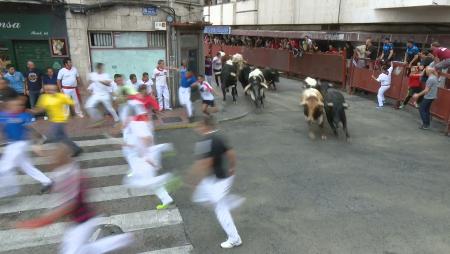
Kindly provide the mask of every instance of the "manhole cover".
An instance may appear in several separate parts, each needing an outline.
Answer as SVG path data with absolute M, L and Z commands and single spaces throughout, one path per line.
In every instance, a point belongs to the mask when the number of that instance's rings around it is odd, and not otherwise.
M 175 123 L 182 122 L 182 119 L 179 117 L 164 117 L 161 119 L 163 123 Z

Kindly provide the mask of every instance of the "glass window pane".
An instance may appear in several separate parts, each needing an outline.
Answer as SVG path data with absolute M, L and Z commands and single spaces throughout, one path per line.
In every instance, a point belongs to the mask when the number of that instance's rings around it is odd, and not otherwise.
M 145 32 L 116 32 L 118 33 L 114 33 L 115 45 L 118 48 L 147 48 L 148 46 L 148 42 L 147 33 Z

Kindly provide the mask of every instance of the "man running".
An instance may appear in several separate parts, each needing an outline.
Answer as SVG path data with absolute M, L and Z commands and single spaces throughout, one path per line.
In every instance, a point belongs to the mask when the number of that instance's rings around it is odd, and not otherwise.
M 196 154 L 198 158 L 192 168 L 192 174 L 205 176 L 197 186 L 192 198 L 194 202 L 201 203 L 212 206 L 218 220 L 228 237 L 226 241 L 221 243 L 221 247 L 227 249 L 239 246 L 243 243 L 237 230 L 230 212 L 234 208 L 243 203 L 244 199 L 235 195 L 229 195 L 230 190 L 235 177 L 236 159 L 235 153 L 222 136 L 218 134 L 213 117 L 205 117 L 200 123 L 197 129 L 198 133 L 203 137 L 196 145 Z M 224 157 L 227 161 L 227 164 L 224 163 Z M 224 167 L 228 164 L 228 168 Z
M 213 58 L 212 63 L 213 73 L 215 78 L 216 86 L 221 87 L 220 84 L 220 79 L 222 67 L 222 59 L 221 61 L 222 56 L 221 52 L 217 52 L 216 56 Z
M 193 75 L 191 71 L 187 71 L 186 69 L 181 69 L 180 72 L 181 77 L 179 91 L 179 100 L 181 105 L 185 107 L 188 118 L 191 123 L 193 120 L 193 107 L 191 99 L 191 87 L 197 80 L 195 76 L 196 75 Z
M 87 180 L 80 169 L 78 164 L 70 157 L 70 149 L 66 146 L 62 144 L 54 144 L 52 148 L 46 152 L 53 160 L 52 167 L 56 174 L 55 187 L 52 189 L 59 194 L 59 202 L 58 206 L 40 217 L 16 223 L 16 228 L 33 229 L 46 226 L 56 222 L 64 217 L 68 216 L 72 222 L 69 227 L 65 232 L 59 249 L 59 253 L 64 254 L 88 254 L 95 253 L 97 254 L 106 253 L 123 248 L 131 244 L 134 240 L 131 233 L 125 233 L 104 237 L 98 240 L 92 239 L 94 233 L 99 226 L 106 222 L 103 218 L 97 217 L 95 212 L 87 202 L 89 193 L 87 190 Z
M 99 112 L 97 108 L 98 104 L 102 104 L 109 113 L 113 118 L 116 123 L 119 122 L 119 118 L 117 114 L 112 105 L 111 92 L 111 85 L 112 81 L 107 73 L 104 72 L 104 63 L 97 63 L 95 68 L 96 72 L 91 73 L 89 76 L 89 80 L 90 84 L 88 89 L 92 94 L 88 99 L 85 106 L 88 113 L 91 118 L 96 122 L 94 126 L 98 126 L 103 123 L 102 116 Z
M 8 145 L 6 146 L 0 161 L 0 197 L 4 197 L 14 195 L 19 191 L 15 172 L 16 166 L 24 172 L 41 183 L 43 187 L 40 191 L 44 192 L 49 191 L 52 181 L 40 171 L 32 165 L 31 159 L 28 155 L 29 141 L 28 143 L 29 133 L 28 125 L 31 124 L 32 116 L 31 114 L 24 112 L 25 107 L 24 102 L 24 98 L 17 96 L 13 96 L 7 98 L 3 105 L 4 109 L 0 114 L 0 125 L 2 132 L 2 136 L 8 141 Z
M 47 137 L 49 142 L 60 142 L 64 143 L 72 149 L 72 156 L 76 157 L 80 155 L 83 150 L 69 138 L 65 130 L 65 126 L 68 121 L 69 117 L 67 113 L 67 107 L 73 107 L 74 102 L 68 95 L 58 92 L 58 88 L 53 85 L 45 85 L 44 88 L 45 93 L 41 95 L 36 105 L 36 108 L 32 110 L 33 113 L 37 113 L 46 112 L 47 115 L 51 124 L 49 133 Z
M 71 58 L 65 58 L 63 61 L 64 67 L 59 70 L 57 77 L 57 83 L 60 91 L 65 94 L 69 96 L 74 102 L 74 108 L 75 112 L 80 118 L 84 117 L 83 113 L 81 109 L 81 98 L 79 92 L 79 88 L 82 84 L 78 71 L 72 64 Z

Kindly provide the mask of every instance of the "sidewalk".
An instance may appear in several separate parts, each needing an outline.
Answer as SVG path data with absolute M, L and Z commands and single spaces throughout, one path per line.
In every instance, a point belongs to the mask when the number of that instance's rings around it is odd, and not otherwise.
M 83 118 L 73 117 L 66 126 L 68 134 L 72 137 L 94 136 L 101 135 L 106 131 L 111 130 L 114 123 L 112 119 L 108 117 L 103 126 L 96 128 L 89 128 L 91 122 L 88 117 Z M 240 92 L 241 96 L 238 99 L 238 104 L 233 104 L 230 97 L 224 105 L 221 98 L 216 98 L 216 104 L 219 108 L 219 112 L 214 115 L 219 122 L 228 121 L 241 118 L 247 115 L 249 111 L 249 104 Z M 158 115 L 158 119 L 154 121 L 155 130 L 162 130 L 194 127 L 195 123 L 189 123 L 186 113 L 184 109 L 180 107 L 175 109 L 172 111 L 165 111 Z M 47 131 L 49 126 L 49 122 L 41 119 L 33 123 L 33 127 L 39 132 L 45 134 Z M 201 101 L 194 102 L 195 114 L 195 120 L 199 120 L 202 115 L 200 108 L 201 104 Z

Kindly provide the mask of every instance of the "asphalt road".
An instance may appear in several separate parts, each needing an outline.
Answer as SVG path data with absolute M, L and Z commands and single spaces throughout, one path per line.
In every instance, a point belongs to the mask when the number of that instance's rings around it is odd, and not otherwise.
M 253 112 L 243 119 L 221 124 L 220 128 L 230 140 L 238 155 L 238 169 L 234 192 L 247 198 L 246 204 L 232 213 L 243 241 L 243 246 L 230 250 L 221 250 L 219 245 L 226 237 L 211 211 L 190 202 L 191 191 L 187 188 L 180 189 L 174 196 L 184 221 L 187 235 L 195 249 L 195 253 L 270 253 L 397 254 L 450 253 L 450 155 L 450 139 L 440 133 L 442 125 L 434 120 L 432 131 L 422 131 L 417 128 L 419 124 L 418 113 L 413 109 L 399 111 L 388 107 L 381 111 L 376 111 L 375 97 L 348 96 L 347 100 L 350 107 L 347 112 L 351 139 L 348 143 L 342 138 L 334 138 L 328 129 L 328 140 L 311 140 L 298 100 L 301 89 L 298 81 L 282 79 L 277 93 L 269 93 L 265 108 L 259 112 Z M 159 142 L 173 142 L 178 150 L 177 157 L 166 162 L 169 167 L 182 174 L 188 170 L 193 161 L 194 143 L 198 137 L 192 129 L 158 131 Z

